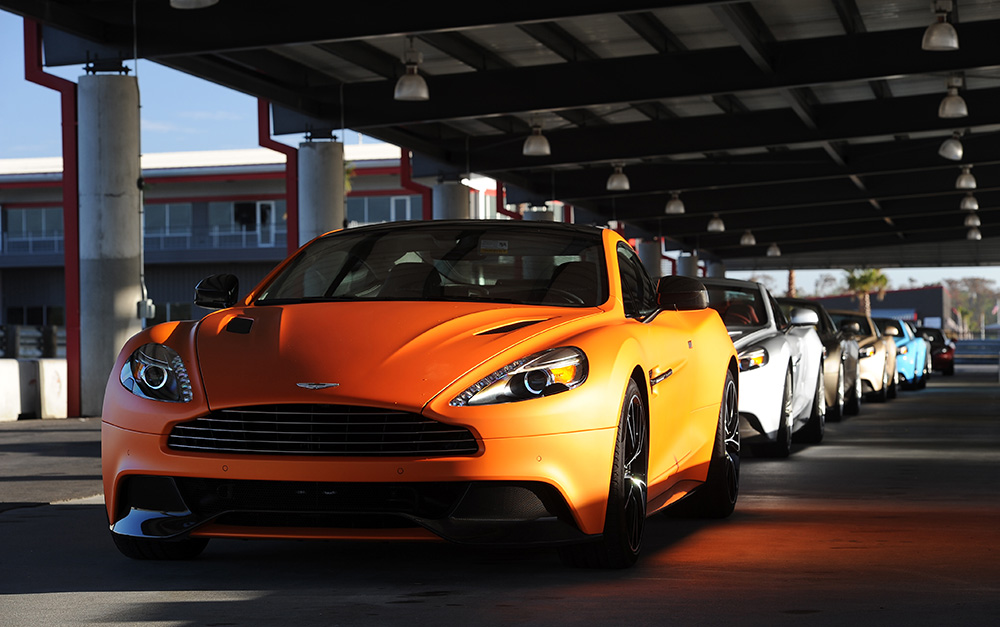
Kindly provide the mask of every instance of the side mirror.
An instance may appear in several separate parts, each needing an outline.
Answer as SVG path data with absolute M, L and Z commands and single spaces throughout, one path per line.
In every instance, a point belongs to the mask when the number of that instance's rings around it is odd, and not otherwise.
M 704 309 L 708 307 L 708 292 L 701 282 L 693 278 L 682 276 L 666 276 L 659 280 L 656 293 L 658 306 L 662 309 L 679 311 Z
M 839 328 L 843 331 L 850 334 L 859 335 L 861 331 L 860 324 L 855 321 L 844 321 Z
M 199 282 L 195 289 L 196 290 L 194 305 L 210 309 L 219 309 L 231 307 L 237 302 L 239 289 L 239 282 L 236 276 L 229 274 L 217 274 L 208 277 Z
M 790 323 L 795 326 L 815 326 L 819 324 L 819 318 L 816 312 L 812 310 L 803 308 L 792 308 L 789 318 L 790 318 Z

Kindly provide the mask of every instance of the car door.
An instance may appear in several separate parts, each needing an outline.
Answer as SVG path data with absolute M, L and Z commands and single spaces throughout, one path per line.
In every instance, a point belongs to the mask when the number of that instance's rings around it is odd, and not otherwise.
M 792 417 L 798 417 L 810 409 L 817 383 L 816 381 L 817 371 L 810 352 L 810 333 L 819 342 L 815 330 L 810 327 L 797 327 L 792 325 L 770 293 L 766 291 L 766 299 L 777 328 L 785 337 L 791 357 L 793 384 L 793 398 Z
M 704 436 L 690 424 L 691 396 L 683 392 L 690 387 L 689 378 L 696 375 L 697 367 L 692 363 L 687 363 L 689 352 L 680 324 L 684 321 L 683 315 L 676 312 L 657 312 L 655 287 L 634 251 L 627 245 L 619 244 L 618 259 L 625 315 L 630 335 L 638 341 L 642 353 L 646 355 L 647 363 L 642 364 L 649 388 L 649 428 L 650 448 L 648 481 L 650 501 L 654 499 L 665 485 L 666 480 L 693 451 L 695 442 L 703 440 Z

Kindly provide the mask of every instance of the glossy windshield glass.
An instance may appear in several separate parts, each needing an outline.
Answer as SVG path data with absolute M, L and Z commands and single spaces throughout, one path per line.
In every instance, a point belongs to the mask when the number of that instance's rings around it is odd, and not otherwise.
M 860 335 L 865 336 L 875 335 L 869 325 L 868 318 L 860 314 L 852 314 L 832 313 L 831 311 L 830 315 L 833 320 L 835 325 L 839 328 L 843 328 L 843 324 L 853 322 L 858 324 L 860 331 Z
M 600 230 L 590 231 L 520 223 L 460 226 L 429 223 L 409 224 L 341 231 L 319 239 L 297 256 L 258 296 L 257 304 L 349 300 L 414 301 L 473 301 L 577 307 L 592 307 L 604 302 L 609 296 Z
M 731 287 L 724 288 L 708 285 L 707 289 L 709 296 L 709 306 L 717 311 L 728 329 L 737 329 L 761 328 L 768 325 L 767 315 L 759 289 L 750 288 L 746 289 Z

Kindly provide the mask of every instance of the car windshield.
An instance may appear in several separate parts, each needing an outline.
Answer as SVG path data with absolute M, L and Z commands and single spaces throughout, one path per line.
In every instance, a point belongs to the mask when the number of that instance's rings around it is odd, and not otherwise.
M 340 231 L 320 238 L 295 257 L 261 292 L 255 302 L 265 304 L 339 300 L 419 301 L 477 301 L 590 308 L 606 301 L 609 294 L 601 231 L 519 223 L 477 223 L 465 224 L 424 222 Z
M 853 322 L 858 324 L 860 335 L 865 336 L 876 335 L 872 331 L 866 316 L 859 314 L 854 314 L 836 313 L 832 312 L 829 314 L 838 328 L 843 328 L 844 324 Z
M 709 306 L 717 311 L 728 329 L 762 328 L 768 325 L 768 319 L 761 295 L 758 289 L 751 287 L 745 288 L 737 287 L 708 285 Z
M 907 334 L 899 321 L 892 319 L 887 319 L 881 318 L 879 319 L 873 319 L 873 320 L 883 334 L 886 334 L 887 329 L 892 328 L 896 329 L 897 335 L 901 340 L 906 338 Z

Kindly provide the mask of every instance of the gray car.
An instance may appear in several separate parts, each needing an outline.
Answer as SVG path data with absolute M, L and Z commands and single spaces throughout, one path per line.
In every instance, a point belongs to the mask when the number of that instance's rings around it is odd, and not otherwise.
M 798 298 L 777 298 L 778 302 L 787 315 L 793 308 L 807 309 L 816 313 L 819 320 L 816 329 L 825 347 L 824 378 L 826 394 L 826 419 L 835 421 L 840 419 L 845 415 L 855 415 L 859 413 L 863 394 L 861 378 L 859 372 L 859 346 L 856 338 L 845 330 L 837 327 L 824 307 L 817 302 Z

